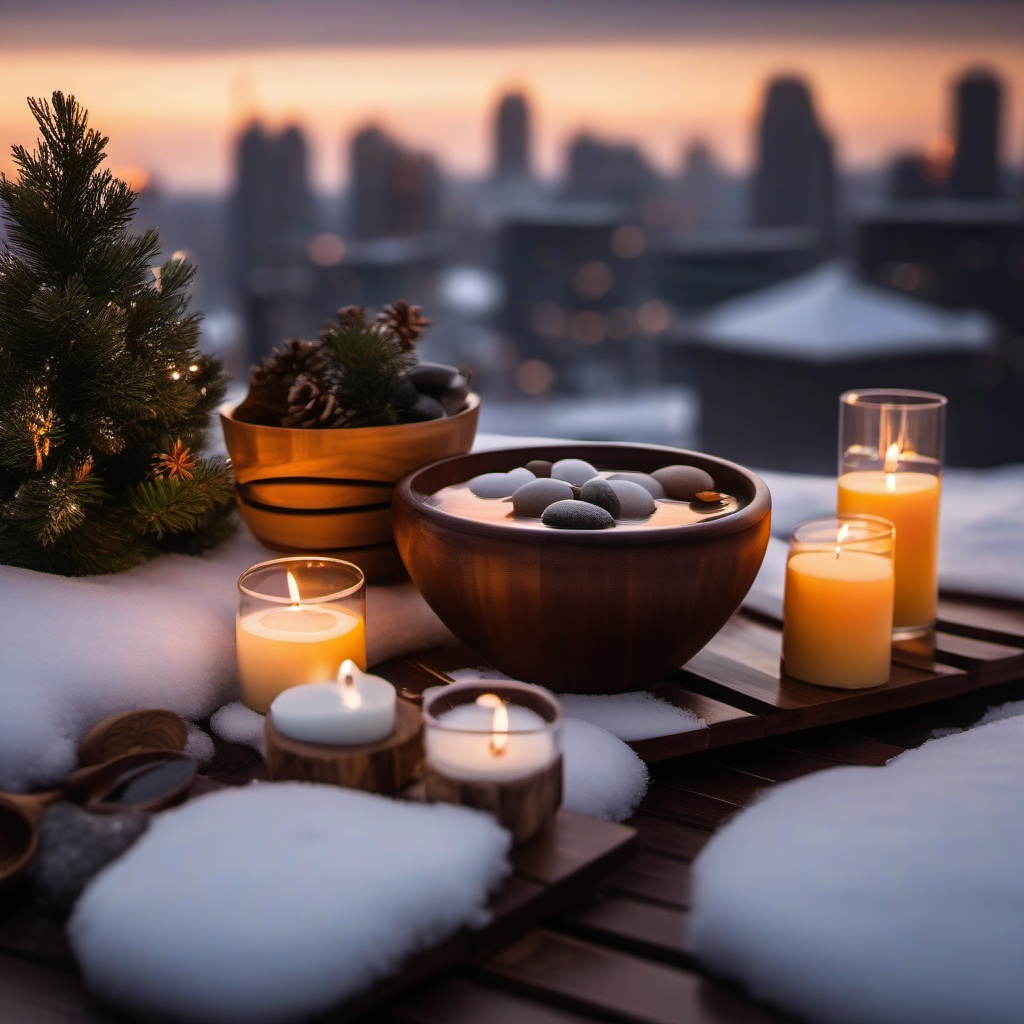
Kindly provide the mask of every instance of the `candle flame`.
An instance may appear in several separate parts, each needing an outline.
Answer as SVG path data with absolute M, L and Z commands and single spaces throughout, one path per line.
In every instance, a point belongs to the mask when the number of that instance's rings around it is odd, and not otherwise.
M 298 608 L 300 603 L 300 595 L 297 583 L 291 571 L 286 571 L 288 589 L 293 608 Z
M 886 474 L 886 490 L 889 494 L 895 492 L 895 473 L 902 456 L 902 454 L 899 444 L 893 443 L 888 448 L 885 456 L 883 469 Z
M 490 749 L 494 755 L 502 754 L 508 742 L 509 718 L 507 707 L 504 701 L 498 696 L 494 694 L 484 694 L 477 698 L 476 703 L 481 706 L 494 708 Z
M 362 705 L 362 697 L 355 685 L 355 663 L 350 659 L 345 659 L 341 664 L 338 675 L 338 682 L 343 704 L 349 708 L 356 708 Z
M 841 546 L 848 536 L 850 532 L 850 526 L 848 523 L 844 523 L 839 526 L 836 537 L 835 558 L 840 558 Z

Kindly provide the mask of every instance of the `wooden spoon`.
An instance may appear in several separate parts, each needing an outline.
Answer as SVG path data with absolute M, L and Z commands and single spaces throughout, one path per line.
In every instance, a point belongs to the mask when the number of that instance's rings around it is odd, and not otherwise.
M 106 813 L 128 810 L 153 811 L 169 806 L 184 799 L 198 771 L 197 762 L 176 750 L 147 750 L 123 755 L 103 763 L 76 771 L 56 790 L 32 794 L 0 793 L 0 891 L 20 876 L 34 855 L 38 845 L 38 824 L 46 808 L 61 798 L 73 799 L 91 811 Z

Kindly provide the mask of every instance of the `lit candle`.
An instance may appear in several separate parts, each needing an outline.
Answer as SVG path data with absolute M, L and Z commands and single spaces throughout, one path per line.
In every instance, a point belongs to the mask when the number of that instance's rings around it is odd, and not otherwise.
M 785 581 L 782 652 L 786 674 L 801 681 L 841 688 L 871 687 L 887 682 L 890 674 L 894 585 L 891 524 L 859 517 L 847 521 L 828 519 L 802 524 L 794 530 Z
M 542 716 L 525 707 L 508 704 L 495 694 L 483 694 L 473 703 L 463 704 L 439 715 L 436 721 L 439 727 L 426 729 L 426 758 L 430 767 L 441 775 L 463 781 L 483 780 L 505 782 L 525 777 L 548 767 L 558 754 L 555 738 Z
M 840 398 L 840 430 L 837 514 L 881 516 L 895 525 L 894 569 L 895 573 L 894 637 L 899 639 L 926 634 L 934 625 L 937 616 L 939 523 L 947 398 L 939 394 L 898 389 L 862 389 L 845 392 Z
M 894 567 L 895 571 L 895 598 L 893 628 L 896 632 L 926 628 L 935 622 L 937 611 L 939 520 L 941 492 L 941 477 L 935 473 L 906 468 L 916 463 L 895 443 L 887 446 L 883 469 L 850 471 L 839 476 L 837 510 L 839 515 L 869 514 L 887 519 L 895 525 Z
M 290 605 L 277 604 L 238 616 L 236 634 L 239 686 L 243 704 L 264 714 L 277 695 L 290 687 L 335 678 L 343 661 L 350 659 L 365 668 L 365 626 L 363 618 L 349 610 L 334 605 L 311 603 L 303 606 L 295 577 L 287 571 Z
M 274 698 L 270 711 L 273 724 L 283 735 L 306 742 L 339 745 L 370 744 L 386 739 L 394 731 L 396 711 L 396 691 L 393 685 L 380 677 L 363 673 L 352 660 L 345 660 L 340 668 L 337 681 L 305 684 L 284 690 Z

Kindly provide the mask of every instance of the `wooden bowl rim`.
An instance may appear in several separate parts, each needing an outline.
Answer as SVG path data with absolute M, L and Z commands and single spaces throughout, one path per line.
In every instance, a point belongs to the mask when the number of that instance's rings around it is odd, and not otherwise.
M 345 435 L 359 435 L 364 438 L 375 439 L 378 434 L 381 439 L 395 436 L 396 430 L 406 435 L 436 430 L 439 425 L 454 423 L 475 413 L 480 407 L 480 396 L 472 391 L 466 398 L 463 408 L 453 415 L 438 419 L 382 426 L 321 428 L 312 430 L 307 428 L 290 428 L 251 423 L 235 419 L 233 413 L 239 402 L 224 402 L 218 409 L 218 413 L 221 418 L 244 429 L 259 432 L 264 431 L 286 436 L 292 435 L 308 436 L 312 434 L 327 436 L 332 434 Z
M 771 496 L 768 487 L 758 475 L 736 463 L 700 452 L 660 445 L 623 442 L 577 442 L 497 449 L 462 454 L 440 460 L 412 471 L 399 480 L 393 493 L 393 505 L 402 502 L 438 526 L 450 531 L 491 538 L 528 538 L 529 543 L 544 545 L 567 545 L 628 547 L 669 542 L 697 542 L 744 531 L 771 512 Z M 459 460 L 469 460 L 498 456 L 509 456 L 517 461 L 510 461 L 509 470 L 534 459 L 553 461 L 562 458 L 596 456 L 629 450 L 670 455 L 680 462 L 690 458 L 690 465 L 725 468 L 738 474 L 750 483 L 753 492 L 748 504 L 721 518 L 697 523 L 615 533 L 615 529 L 595 530 L 536 530 L 517 532 L 491 523 L 467 519 L 425 504 L 423 499 L 430 495 L 418 486 L 422 475 Z

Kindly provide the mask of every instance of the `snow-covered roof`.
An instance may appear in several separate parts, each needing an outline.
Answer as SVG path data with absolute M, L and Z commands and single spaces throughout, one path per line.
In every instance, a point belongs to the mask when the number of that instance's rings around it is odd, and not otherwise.
M 792 280 L 718 305 L 695 325 L 691 337 L 718 348 L 825 362 L 885 355 L 947 351 L 982 351 L 991 345 L 996 331 L 987 314 L 975 311 L 949 311 L 858 280 L 845 266 L 834 261 Z

